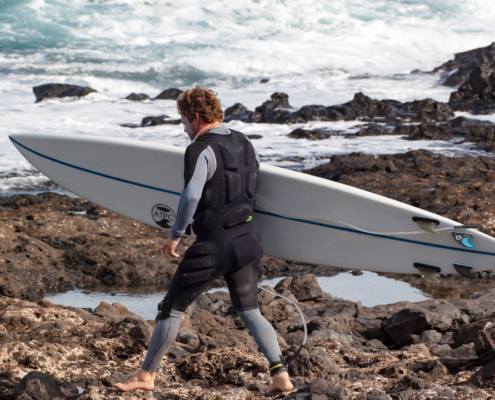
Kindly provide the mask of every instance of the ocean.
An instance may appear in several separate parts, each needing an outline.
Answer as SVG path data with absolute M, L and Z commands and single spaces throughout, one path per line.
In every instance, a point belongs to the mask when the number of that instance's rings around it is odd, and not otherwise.
M 296 108 L 310 104 L 334 105 L 348 101 L 359 91 L 373 98 L 406 101 L 428 98 L 446 102 L 453 88 L 441 86 L 441 74 L 426 72 L 452 58 L 455 53 L 489 45 L 495 39 L 495 8 L 489 0 L 240 0 L 236 1 L 82 0 L 0 0 L 0 195 L 51 190 L 64 192 L 38 172 L 17 152 L 8 139 L 8 134 L 22 132 L 88 134 L 129 138 L 186 146 L 188 142 L 181 125 L 130 129 L 121 124 L 139 124 L 143 117 L 164 114 L 178 118 L 174 102 L 169 100 L 133 102 L 124 99 L 130 92 L 146 93 L 153 97 L 172 86 L 183 90 L 199 84 L 212 88 L 226 107 L 239 102 L 252 109 L 268 99 L 273 92 L 287 92 L 290 104 Z M 228 125 L 249 134 L 260 134 L 264 138 L 252 141 L 265 162 L 292 169 L 305 169 L 326 161 L 332 155 L 356 151 L 379 155 L 423 148 L 452 156 L 485 154 L 448 141 L 404 141 L 399 136 L 347 138 L 339 135 L 317 142 L 286 137 L 292 130 L 303 125 L 247 124 L 237 121 Z M 92 87 L 99 92 L 83 98 L 50 99 L 37 104 L 31 88 L 45 83 L 66 83 Z M 351 133 L 359 128 L 360 121 L 308 123 L 305 127 L 321 127 Z M 495 120 L 494 115 L 482 117 Z

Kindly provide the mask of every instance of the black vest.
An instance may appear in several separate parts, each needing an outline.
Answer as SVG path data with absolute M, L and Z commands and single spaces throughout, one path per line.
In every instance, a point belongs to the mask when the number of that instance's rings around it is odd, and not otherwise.
M 222 239 L 238 228 L 244 230 L 254 230 L 252 221 L 259 165 L 252 145 L 242 132 L 231 130 L 231 135 L 224 135 L 211 133 L 199 139 L 209 145 L 215 153 L 217 164 L 216 170 L 212 178 L 205 184 L 201 198 L 194 215 L 193 230 L 199 240 Z

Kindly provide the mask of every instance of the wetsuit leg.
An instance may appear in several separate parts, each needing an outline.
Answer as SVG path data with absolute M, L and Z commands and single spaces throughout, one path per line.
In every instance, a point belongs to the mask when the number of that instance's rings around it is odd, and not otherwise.
M 270 363 L 270 371 L 272 376 L 287 371 L 283 361 L 284 359 L 280 349 L 275 331 L 271 324 L 262 316 L 258 307 L 258 292 L 257 283 L 262 271 L 261 259 L 257 258 L 254 262 L 235 271 L 230 273 L 224 274 L 229 290 L 232 302 L 234 307 L 241 319 L 250 330 L 257 345 Z
M 169 318 L 158 321 L 150 341 L 149 347 L 142 368 L 149 372 L 156 372 L 160 363 L 164 356 L 166 351 L 172 344 L 174 342 L 179 330 L 181 318 L 183 313 L 172 308 Z
M 279 362 L 283 360 L 283 358 L 277 339 L 275 331 L 271 324 L 262 316 L 259 308 L 243 311 L 237 311 L 237 312 L 241 319 L 251 331 L 254 339 L 261 351 L 270 363 Z

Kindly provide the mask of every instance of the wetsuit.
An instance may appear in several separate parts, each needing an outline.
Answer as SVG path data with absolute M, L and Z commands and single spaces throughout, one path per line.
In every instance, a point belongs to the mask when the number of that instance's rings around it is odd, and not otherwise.
M 262 272 L 260 236 L 254 231 L 253 214 L 259 164 L 259 158 L 251 143 L 242 133 L 227 129 L 224 125 L 211 129 L 186 149 L 184 164 L 184 187 L 179 204 L 176 221 L 172 229 L 172 239 L 177 240 L 186 232 L 193 218 L 192 229 L 198 238 L 187 250 L 173 278 L 170 288 L 165 297 L 157 326 L 152 336 L 143 369 L 155 372 L 166 350 L 174 341 L 179 329 L 181 315 L 194 300 L 207 289 L 211 282 L 221 276 L 225 278 L 234 308 L 251 331 L 256 342 L 270 363 L 272 374 L 285 371 L 274 329 L 259 312 L 257 297 L 257 282 Z

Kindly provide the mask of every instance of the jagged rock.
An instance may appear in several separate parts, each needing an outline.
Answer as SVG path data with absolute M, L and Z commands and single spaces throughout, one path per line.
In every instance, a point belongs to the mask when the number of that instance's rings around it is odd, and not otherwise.
M 134 101 L 138 101 L 149 100 L 150 98 L 150 96 L 146 94 L 142 93 L 136 94 L 137 93 L 132 93 L 126 97 L 127 100 Z
M 400 311 L 389 319 L 383 321 L 382 328 L 391 338 L 396 344 L 401 345 L 412 343 L 412 339 L 410 335 L 415 334 L 420 334 L 424 331 L 433 328 L 443 331 L 450 330 L 454 318 L 460 317 L 460 312 L 456 309 L 446 303 L 439 303 L 428 301 L 416 304 L 422 308 L 407 308 Z
M 450 60 L 435 69 L 434 72 L 444 71 L 449 74 L 442 84 L 451 87 L 462 85 L 466 81 L 473 70 L 478 67 L 485 66 L 495 66 L 495 43 L 493 43 L 486 47 L 476 49 L 456 54 L 454 60 Z
M 288 136 L 292 138 L 302 139 L 315 140 L 320 140 L 329 138 L 330 136 L 327 131 L 321 130 L 311 130 L 299 128 L 298 128 L 290 132 Z
M 231 115 L 234 115 L 244 113 L 248 111 L 248 110 L 245 106 L 240 103 L 236 103 L 230 107 L 227 108 L 224 112 L 224 116 L 227 117 Z
M 264 117 L 273 111 L 277 109 L 292 109 L 293 107 L 289 105 L 288 98 L 288 94 L 276 92 L 271 95 L 271 100 L 266 101 L 260 106 L 255 109 L 255 111 L 261 112 Z
M 141 127 L 153 126 L 162 125 L 178 125 L 181 123 L 181 119 L 166 119 L 170 117 L 166 115 L 161 115 L 163 116 L 150 116 L 142 118 Z
M 450 107 L 457 111 L 468 111 L 474 114 L 490 114 L 495 112 L 495 61 L 492 66 L 475 67 L 470 74 L 468 79 L 461 85 L 457 91 L 452 93 L 449 100 Z
M 421 343 L 429 344 L 433 344 L 438 343 L 442 340 L 442 335 L 441 333 L 434 330 L 426 330 L 421 333 L 420 340 Z
M 91 93 L 97 93 L 97 91 L 89 87 L 83 87 L 75 85 L 63 84 L 46 84 L 38 86 L 32 88 L 36 98 L 36 102 L 39 102 L 45 99 L 50 98 L 77 97 L 83 97 Z
M 312 274 L 305 274 L 307 275 L 300 276 L 293 279 L 288 289 L 294 294 L 298 301 L 305 301 L 318 299 L 323 296 L 323 292 L 317 281 L 316 276 Z
M 170 88 L 163 91 L 157 96 L 156 95 L 155 100 L 177 100 L 180 95 L 183 91 L 179 89 L 174 88 Z
M 67 399 L 74 400 L 79 397 L 77 387 L 67 382 L 61 382 L 47 374 L 36 371 L 32 371 L 23 377 L 15 391 L 18 400 L 45 400 L 49 399 L 60 400 Z

